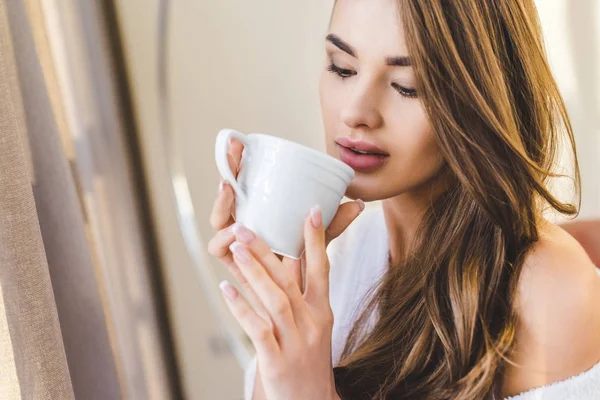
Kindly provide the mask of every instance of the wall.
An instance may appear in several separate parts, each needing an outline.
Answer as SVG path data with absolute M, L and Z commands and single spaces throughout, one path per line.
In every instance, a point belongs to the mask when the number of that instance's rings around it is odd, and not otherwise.
M 212 157 L 215 134 L 223 127 L 232 127 L 247 133 L 260 131 L 274 134 L 322 149 L 322 133 L 317 88 L 317 79 L 323 55 L 322 42 L 332 1 L 316 1 L 222 0 L 216 1 L 172 0 L 169 63 L 169 77 L 172 117 L 172 131 L 183 143 L 183 156 L 201 234 L 205 241 L 213 235 L 207 219 L 217 190 L 218 176 Z M 220 398 L 241 398 L 241 372 L 230 354 L 222 351 L 222 343 L 183 244 L 175 219 L 158 128 L 156 88 L 156 31 L 157 3 L 144 0 L 122 0 L 117 3 L 124 36 L 145 158 L 160 237 L 179 360 L 188 399 Z M 538 0 L 538 4 L 545 31 L 550 60 L 573 120 L 580 155 L 583 183 L 582 217 L 600 216 L 600 121 L 600 85 L 598 61 L 600 50 L 598 39 L 599 8 L 595 0 Z M 555 190 L 564 198 L 571 197 L 569 182 L 558 182 Z M 219 277 L 229 277 L 217 263 L 211 263 Z
M 599 63 L 600 49 L 600 6 L 596 0 L 537 0 L 537 4 L 544 31 L 549 60 L 569 111 L 575 134 L 582 177 L 582 196 L 581 217 L 600 217 L 600 67 Z M 561 198 L 570 198 L 571 184 L 562 179 L 556 186 Z M 565 172 L 571 173 L 571 171 L 565 162 Z M 564 218 L 556 218 L 560 221 Z
M 215 2 L 179 0 L 171 2 L 168 65 L 172 118 L 171 132 L 182 141 L 183 157 L 204 246 L 213 233 L 207 220 L 218 188 L 218 174 L 214 165 L 213 146 L 218 129 L 230 127 L 246 132 L 268 132 L 318 148 L 323 148 L 318 100 L 317 80 L 321 63 L 322 38 L 326 28 L 330 3 L 314 0 L 293 2 L 222 0 Z M 242 371 L 225 347 L 187 254 L 178 228 L 170 191 L 159 127 L 156 76 L 156 23 L 158 15 L 158 3 L 141 0 L 121 0 L 117 5 L 142 144 L 144 161 L 147 172 L 164 266 L 178 359 L 187 399 L 239 399 L 242 395 Z M 231 278 L 218 263 L 213 261 L 214 272 L 221 278 Z

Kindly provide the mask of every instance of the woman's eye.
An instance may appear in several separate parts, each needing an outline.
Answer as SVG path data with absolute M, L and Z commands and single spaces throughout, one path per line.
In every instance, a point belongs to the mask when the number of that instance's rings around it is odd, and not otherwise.
M 348 69 L 344 69 L 339 67 L 333 63 L 330 63 L 327 70 L 339 76 L 342 80 L 350 77 L 356 75 L 356 72 Z M 417 90 L 403 87 L 395 83 L 392 83 L 392 87 L 404 97 L 413 98 L 417 97 Z
M 403 96 L 409 98 L 413 98 L 417 97 L 417 91 L 414 89 L 406 88 L 399 85 L 395 83 L 392 83 L 392 87 L 397 91 Z
M 339 76 L 343 79 L 350 77 L 356 74 L 357 73 L 351 70 L 345 69 L 340 68 L 333 63 L 332 63 L 328 66 L 327 70 Z

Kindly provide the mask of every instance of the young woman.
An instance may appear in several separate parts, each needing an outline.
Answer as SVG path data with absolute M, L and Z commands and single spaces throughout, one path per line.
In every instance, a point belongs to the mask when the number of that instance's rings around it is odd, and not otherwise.
M 306 272 L 302 275 L 300 263 L 276 257 L 259 237 L 233 221 L 233 190 L 224 182 L 210 220 L 217 232 L 208 250 L 229 266 L 255 304 L 255 309 L 228 283 L 221 284 L 228 306 L 256 346 L 257 356 L 246 377 L 246 397 L 256 399 L 470 399 L 503 398 L 600 399 L 600 277 L 583 248 L 566 231 L 542 218 L 547 206 L 567 215 L 577 215 L 577 206 L 558 201 L 546 187 L 556 161 L 556 150 L 560 139 L 569 140 L 575 153 L 573 136 L 566 110 L 547 62 L 534 0 L 474 1 L 418 0 L 337 0 L 325 42 L 327 56 L 320 83 L 321 102 L 328 153 L 352 166 L 357 174 L 346 194 L 355 201 L 344 203 L 326 233 L 316 206 L 306 220 Z M 231 163 L 239 166 L 240 144 L 233 144 Z M 575 155 L 575 186 L 579 194 L 579 174 Z M 381 201 L 363 211 L 364 202 Z

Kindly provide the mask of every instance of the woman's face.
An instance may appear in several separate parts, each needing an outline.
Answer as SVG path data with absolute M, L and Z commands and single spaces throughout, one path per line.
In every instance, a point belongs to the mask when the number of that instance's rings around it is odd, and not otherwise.
M 369 201 L 393 197 L 404 193 L 421 191 L 431 184 L 442 163 L 442 158 L 424 109 L 415 90 L 416 83 L 413 70 L 411 66 L 395 0 L 337 0 L 326 42 L 326 61 L 320 79 L 320 96 L 328 154 L 342 160 L 355 169 L 356 175 L 347 192 L 347 196 L 353 199 L 360 198 Z

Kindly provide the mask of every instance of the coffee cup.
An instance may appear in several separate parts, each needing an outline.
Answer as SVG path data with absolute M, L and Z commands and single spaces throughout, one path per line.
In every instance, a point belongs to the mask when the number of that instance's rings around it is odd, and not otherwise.
M 354 170 L 344 163 L 326 154 L 300 144 L 274 136 L 261 133 L 253 133 L 246 135 L 232 129 L 223 129 L 218 133 L 215 145 L 215 159 L 220 174 L 231 186 L 235 193 L 235 212 L 236 220 L 262 238 L 270 247 L 274 253 L 299 260 L 304 250 L 304 221 L 313 206 L 318 205 L 322 212 L 322 218 L 325 228 L 330 224 L 350 183 L 354 176 Z M 244 145 L 240 168 L 236 179 L 229 166 L 227 158 L 231 138 L 238 140 Z

